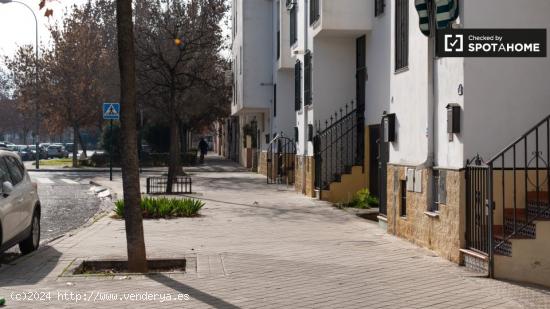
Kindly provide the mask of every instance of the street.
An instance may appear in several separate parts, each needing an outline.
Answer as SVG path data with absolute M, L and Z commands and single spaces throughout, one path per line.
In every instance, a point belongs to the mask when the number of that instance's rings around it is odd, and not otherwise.
M 100 207 L 101 202 L 90 189 L 90 179 L 98 173 L 64 172 L 29 172 L 31 179 L 38 184 L 38 190 L 41 202 L 42 209 L 41 234 L 41 242 L 45 243 L 70 231 L 80 227 L 96 214 Z M 19 250 L 16 246 L 9 250 L 7 253 L 0 255 L 0 263 L 11 261 L 19 256 Z

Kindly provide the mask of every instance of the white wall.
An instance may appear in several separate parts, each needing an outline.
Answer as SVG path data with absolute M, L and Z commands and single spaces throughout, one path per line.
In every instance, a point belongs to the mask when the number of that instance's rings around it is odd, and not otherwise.
M 296 116 L 294 108 L 294 74 L 293 70 L 279 70 L 276 75 L 277 91 L 277 112 L 276 117 L 273 117 L 272 135 L 282 133 L 287 137 L 294 139 L 294 128 L 296 125 Z M 273 115 L 273 109 L 270 114 Z
M 373 30 L 368 32 L 366 38 L 366 54 L 368 79 L 366 83 L 366 93 L 365 116 L 366 125 L 380 124 L 383 111 L 389 110 L 390 100 L 390 79 L 392 74 L 390 69 L 391 63 L 391 55 L 390 51 L 391 41 L 391 11 L 392 1 L 386 1 L 385 13 L 373 19 Z
M 397 142 L 391 143 L 390 150 L 390 163 L 414 165 L 424 164 L 428 157 L 428 126 L 429 122 L 428 109 L 429 92 L 428 87 L 428 40 L 419 30 L 417 24 L 418 16 L 414 7 L 414 1 L 409 1 L 409 18 L 410 22 L 409 31 L 409 63 L 408 70 L 398 73 L 394 73 L 395 65 L 395 42 L 394 38 L 395 24 L 395 7 L 391 5 L 391 25 L 392 29 L 391 36 L 391 65 L 388 69 L 391 73 L 391 87 L 390 112 L 396 114 Z
M 232 114 L 241 113 L 247 109 L 262 110 L 269 110 L 271 104 L 272 92 L 272 88 L 268 86 L 273 82 L 272 73 L 273 67 L 272 63 L 273 55 L 275 49 L 273 43 L 273 3 L 269 1 L 245 0 L 237 0 L 237 9 L 242 8 L 238 13 L 240 23 L 238 29 L 238 33 L 233 46 L 233 54 L 237 64 L 235 68 L 237 72 L 238 86 L 239 84 L 237 105 L 232 108 Z M 261 83 L 269 85 L 263 87 Z
M 465 158 L 471 158 L 478 152 L 487 160 L 520 136 L 550 113 L 550 85 L 549 81 L 550 59 L 546 58 L 466 58 L 465 63 L 465 91 L 464 124 Z M 464 6 L 464 28 L 550 28 L 550 0 L 484 0 L 482 1 L 465 1 Z
M 315 27 L 315 35 L 320 34 L 359 34 L 372 29 L 372 24 L 374 17 L 374 0 L 340 0 L 336 1 L 332 0 L 320 0 L 320 19 L 318 27 Z

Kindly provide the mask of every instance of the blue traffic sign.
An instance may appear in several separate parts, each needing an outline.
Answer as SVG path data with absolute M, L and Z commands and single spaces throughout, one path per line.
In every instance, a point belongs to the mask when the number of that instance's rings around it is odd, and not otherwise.
M 103 103 L 103 119 L 106 120 L 119 120 L 120 118 L 120 104 L 118 103 Z

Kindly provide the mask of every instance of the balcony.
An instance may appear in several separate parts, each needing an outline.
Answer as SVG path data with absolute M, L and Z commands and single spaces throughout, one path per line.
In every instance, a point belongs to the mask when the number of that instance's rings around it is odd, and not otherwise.
M 374 10 L 375 8 L 373 1 L 367 0 L 314 0 L 310 2 L 314 5 L 310 9 L 310 13 L 312 24 L 314 37 L 319 36 L 328 36 L 332 35 L 347 36 L 356 36 L 364 33 L 372 29 L 372 25 L 375 14 Z

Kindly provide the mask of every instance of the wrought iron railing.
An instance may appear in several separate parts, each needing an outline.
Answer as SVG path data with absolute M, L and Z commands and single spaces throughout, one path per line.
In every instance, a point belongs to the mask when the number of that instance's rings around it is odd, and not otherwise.
M 295 181 L 295 167 L 296 145 L 295 141 L 281 135 L 277 135 L 270 143 L 268 147 L 267 158 L 267 184 L 283 184 L 292 185 Z
M 183 176 L 178 176 L 173 179 L 171 192 L 167 193 L 168 177 L 164 176 L 159 177 L 148 177 L 146 180 L 146 193 L 152 195 L 157 194 L 192 194 L 192 178 Z
M 527 238 L 536 237 L 536 229 L 533 223 L 538 219 L 550 219 L 550 164 L 550 116 L 548 116 L 503 150 L 485 163 L 479 156 L 474 160 L 468 162 L 467 173 L 468 214 L 467 229 L 467 240 L 471 248 L 487 254 L 490 262 L 489 275 L 493 275 L 493 254 L 511 255 L 511 239 L 517 237 Z
M 363 112 L 359 109 L 355 108 L 352 101 L 351 105 L 347 105 L 341 109 L 325 121 L 323 130 L 323 124 L 319 121 L 317 124 L 317 135 L 313 138 L 315 155 L 315 184 L 317 189 L 321 191 L 329 189 L 330 184 L 337 181 L 340 181 L 343 174 L 350 173 L 353 166 L 363 166 L 364 162 L 364 140 L 363 136 L 364 124 L 364 117 Z

